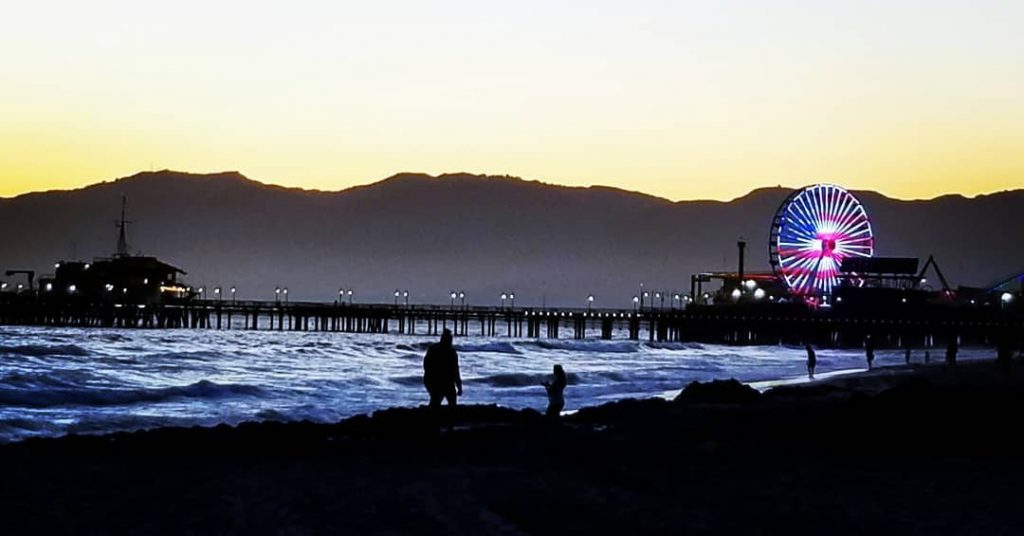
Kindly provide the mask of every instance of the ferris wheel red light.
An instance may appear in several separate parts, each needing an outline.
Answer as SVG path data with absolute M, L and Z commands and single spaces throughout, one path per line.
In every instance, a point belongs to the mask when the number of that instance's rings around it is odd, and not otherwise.
M 829 184 L 818 184 L 795 191 L 780 206 L 774 218 L 769 245 L 770 262 L 775 273 L 783 279 L 792 293 L 807 297 L 828 296 L 839 282 L 839 271 L 844 259 L 852 256 L 869 257 L 873 255 L 874 241 L 870 220 L 858 199 L 842 187 Z

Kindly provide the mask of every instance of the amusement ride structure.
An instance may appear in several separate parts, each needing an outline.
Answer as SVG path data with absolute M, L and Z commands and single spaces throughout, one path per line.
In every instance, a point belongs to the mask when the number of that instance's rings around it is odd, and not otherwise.
M 857 198 L 844 188 L 831 184 L 816 184 L 795 191 L 786 198 L 775 214 L 770 232 L 769 259 L 774 274 L 781 279 L 793 294 L 812 300 L 831 295 L 833 288 L 839 285 L 843 260 L 854 257 L 871 257 L 874 252 L 874 238 L 870 221 L 865 210 Z

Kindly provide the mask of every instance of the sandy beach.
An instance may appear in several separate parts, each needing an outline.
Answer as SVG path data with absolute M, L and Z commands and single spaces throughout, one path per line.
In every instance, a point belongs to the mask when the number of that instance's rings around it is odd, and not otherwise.
M 515 411 L 494 406 L 462 406 L 455 433 L 436 433 L 425 409 L 391 409 L 333 424 L 269 423 L 29 440 L 0 447 L 0 515 L 5 533 L 454 534 L 585 534 L 708 533 L 773 534 L 950 533 L 1017 534 L 1024 528 L 1024 514 L 1017 499 L 1024 470 L 1016 418 L 1024 401 L 1024 369 L 1019 365 L 1007 376 L 993 361 L 968 364 L 894 367 L 761 391 L 733 382 L 689 386 L 677 400 L 628 400 L 582 409 L 550 427 L 535 410 Z

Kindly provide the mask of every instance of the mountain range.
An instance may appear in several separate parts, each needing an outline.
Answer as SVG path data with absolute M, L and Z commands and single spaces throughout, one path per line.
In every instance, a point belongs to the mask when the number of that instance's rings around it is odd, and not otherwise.
M 32 193 L 0 200 L 0 270 L 29 269 L 51 273 L 54 261 L 108 256 L 115 250 L 122 195 L 128 199 L 128 239 L 134 252 L 156 256 L 189 272 L 186 281 L 195 286 L 238 286 L 238 299 L 272 299 L 274 287 L 289 287 L 292 300 L 333 301 L 339 288 L 353 288 L 356 301 L 391 303 L 394 290 L 409 290 L 410 302 L 447 304 L 450 290 L 465 291 L 468 304 L 498 304 L 501 292 L 515 292 L 518 305 L 583 306 L 587 295 L 595 294 L 595 306 L 628 307 L 641 281 L 649 290 L 687 291 L 692 272 L 736 269 L 736 239 L 748 241 L 747 270 L 768 270 L 768 238 L 774 213 L 791 189 L 760 188 L 732 201 L 673 201 L 610 187 L 564 187 L 504 176 L 399 174 L 376 183 L 335 192 L 312 191 L 262 184 L 235 172 L 200 174 L 163 171 L 147 172 L 74 190 Z M 933 254 L 952 285 L 987 286 L 1024 269 L 1020 232 L 1024 227 L 1024 189 L 967 198 L 955 194 L 921 201 L 896 200 L 868 190 L 855 192 L 872 219 L 877 255 L 922 257 Z

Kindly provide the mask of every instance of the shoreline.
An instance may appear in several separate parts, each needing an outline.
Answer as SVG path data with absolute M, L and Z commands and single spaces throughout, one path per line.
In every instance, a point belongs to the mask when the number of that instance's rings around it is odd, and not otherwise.
M 92 436 L 30 439 L 0 446 L 0 467 L 6 479 L 0 495 L 0 512 L 12 532 L 105 533 L 257 532 L 393 534 L 397 533 L 612 534 L 663 533 L 862 533 L 866 532 L 1013 533 L 1024 527 L 1014 491 L 1024 476 L 1024 464 L 1013 423 L 1024 404 L 1024 368 L 1018 362 L 1008 377 L 991 362 L 885 368 L 798 385 L 782 385 L 763 393 L 738 382 L 720 381 L 685 389 L 679 400 L 629 399 L 580 409 L 552 427 L 535 411 L 486 406 L 461 406 L 455 433 L 438 433 L 424 408 L 392 408 L 330 424 L 266 422 L 208 428 L 170 428 Z

